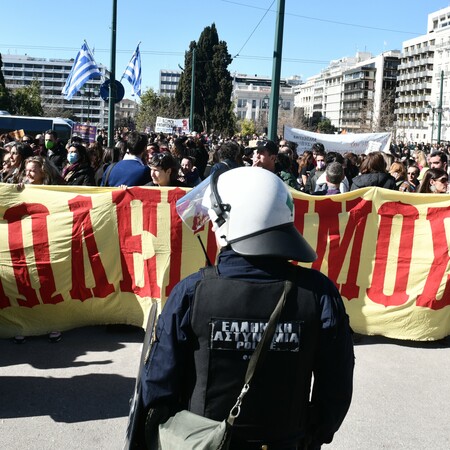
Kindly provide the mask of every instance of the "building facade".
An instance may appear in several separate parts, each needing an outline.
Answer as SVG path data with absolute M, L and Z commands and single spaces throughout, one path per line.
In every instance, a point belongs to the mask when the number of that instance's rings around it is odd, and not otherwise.
M 409 141 L 425 141 L 434 143 L 438 141 L 450 141 L 450 97 L 448 91 L 449 87 L 450 39 L 450 7 L 428 14 L 427 34 L 405 41 L 402 47 L 402 59 L 399 70 L 396 105 L 396 117 L 397 139 Z
M 128 126 L 133 123 L 134 123 L 138 108 L 136 101 L 128 99 L 123 99 L 115 105 L 115 122 L 116 126 Z
M 231 74 L 232 78 L 232 101 L 234 106 L 233 110 L 239 120 L 246 119 L 251 120 L 258 124 L 263 128 L 267 127 L 269 116 L 269 103 L 271 92 L 271 78 L 263 76 L 240 74 L 235 72 Z M 294 87 L 300 84 L 300 79 L 297 75 L 292 77 L 280 80 L 279 97 L 279 117 L 284 116 L 287 120 L 292 119 L 294 111 L 294 100 L 295 98 Z
M 182 71 L 162 69 L 164 70 L 160 70 L 159 85 L 159 94 L 169 96 L 174 98 L 177 87 L 180 81 Z
M 102 78 L 89 80 L 70 102 L 65 100 L 61 92 L 75 60 L 38 58 L 25 55 L 12 55 L 2 54 L 3 66 L 2 70 L 5 79 L 6 87 L 12 90 L 30 85 L 35 80 L 40 83 L 41 99 L 42 105 L 47 116 L 61 116 L 68 117 L 77 122 L 88 123 L 101 127 L 107 126 L 108 120 L 108 104 L 100 96 L 100 85 L 109 77 L 109 73 L 103 64 L 98 66 L 102 74 Z
M 340 131 L 345 130 L 351 132 L 371 132 L 392 127 L 395 121 L 393 117 L 397 67 L 400 62 L 400 51 L 389 51 L 375 57 L 366 52 L 358 52 L 355 57 L 346 57 L 338 60 L 332 61 L 328 67 L 312 77 L 295 89 L 295 105 L 303 110 L 303 114 L 308 121 L 312 118 L 326 118 Z M 391 120 L 389 126 L 385 122 L 390 114 Z

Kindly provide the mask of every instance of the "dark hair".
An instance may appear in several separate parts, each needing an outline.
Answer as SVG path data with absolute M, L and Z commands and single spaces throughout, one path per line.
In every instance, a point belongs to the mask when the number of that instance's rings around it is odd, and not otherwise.
M 427 170 L 423 177 L 422 181 L 418 189 L 417 190 L 418 193 L 434 193 L 431 189 L 431 185 L 430 181 L 433 180 L 437 180 L 442 177 L 445 176 L 448 180 L 448 175 L 446 171 L 442 169 L 434 168 L 432 168 Z
M 438 156 L 440 158 L 441 162 L 446 163 L 448 162 L 448 157 L 446 153 L 442 151 L 435 151 L 430 154 L 430 158 Z
M 47 134 L 48 134 L 54 137 L 54 139 L 57 139 L 58 137 L 57 132 L 51 129 L 50 129 L 46 131 L 45 131 L 44 135 Z
M 321 143 L 317 142 L 313 144 L 311 148 L 312 151 L 316 151 L 316 153 L 319 153 L 325 155 L 326 152 L 325 149 L 324 145 Z
M 337 163 L 343 164 L 344 162 L 344 158 L 341 154 L 337 152 L 331 151 L 332 152 L 328 152 L 325 157 L 325 161 L 327 165 L 333 162 L 339 162 Z
M 291 161 L 288 155 L 284 153 L 278 153 L 277 156 L 277 160 L 278 168 L 283 171 L 289 171 L 289 170 L 291 166 Z
M 83 140 L 80 136 L 74 135 L 71 139 L 70 144 L 83 144 Z
M 139 155 L 143 153 L 147 147 L 148 139 L 147 135 L 134 131 L 128 135 L 127 146 L 130 154 L 135 155 Z
M 88 157 L 86 148 L 82 145 L 80 144 L 74 143 L 69 145 L 69 149 L 73 147 L 74 148 L 76 149 L 79 155 L 79 159 L 78 162 L 81 163 L 88 161 Z
M 118 162 L 120 158 L 120 148 L 116 146 L 114 147 L 104 147 L 103 152 L 102 161 L 104 164 L 112 162 Z
M 412 164 L 408 166 L 407 170 L 411 168 L 414 169 L 415 172 L 418 177 L 420 173 L 420 168 L 414 164 Z
M 170 180 L 172 184 L 177 180 L 178 176 L 178 172 L 180 167 L 178 160 L 169 152 L 163 152 L 161 153 L 157 153 L 153 154 L 149 160 L 148 165 L 151 167 L 155 167 L 160 168 L 165 171 L 172 169 L 170 175 Z
M 156 152 L 155 153 L 160 151 L 158 143 L 154 142 L 148 142 L 146 147 L 154 147 L 156 148 Z
M 122 140 L 121 140 L 117 142 L 114 147 L 118 149 L 119 153 L 119 159 L 123 159 L 124 155 L 126 154 L 127 146 L 126 142 Z
M 236 161 L 239 156 L 240 152 L 240 148 L 238 144 L 236 142 L 232 141 L 228 141 L 223 143 L 222 143 L 218 150 L 218 155 L 220 160 L 222 161 L 228 159 L 234 161 Z
M 30 135 L 26 134 L 21 138 L 21 142 L 25 144 L 28 143 L 34 143 L 34 137 Z M 26 141 L 23 140 L 26 139 Z
M 373 152 L 368 154 L 360 166 L 360 174 L 369 173 L 374 173 L 378 172 L 385 173 L 386 171 L 386 162 L 381 152 Z
M 26 143 L 17 143 L 15 146 L 18 153 L 21 157 L 23 161 L 28 158 L 32 156 L 33 156 L 33 151 L 30 145 Z

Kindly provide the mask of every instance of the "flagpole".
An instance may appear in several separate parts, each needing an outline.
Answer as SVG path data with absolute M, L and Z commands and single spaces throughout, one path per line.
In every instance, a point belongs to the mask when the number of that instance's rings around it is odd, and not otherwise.
M 116 54 L 116 35 L 117 13 L 117 0 L 113 0 L 112 23 L 111 51 L 110 75 L 109 96 L 108 128 L 108 147 L 114 147 L 114 131 L 115 107 L 116 93 L 115 76 Z

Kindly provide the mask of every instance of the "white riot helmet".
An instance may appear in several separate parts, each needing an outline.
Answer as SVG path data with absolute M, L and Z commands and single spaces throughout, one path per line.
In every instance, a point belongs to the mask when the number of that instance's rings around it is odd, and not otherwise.
M 313 262 L 318 256 L 294 226 L 294 205 L 292 196 L 284 182 L 273 173 L 265 169 L 256 167 L 242 167 L 222 172 L 216 172 L 188 194 L 177 202 L 177 210 L 185 223 L 195 230 L 209 219 L 213 220 L 216 237 L 221 246 L 230 245 L 235 252 L 242 255 L 271 256 L 305 262 Z

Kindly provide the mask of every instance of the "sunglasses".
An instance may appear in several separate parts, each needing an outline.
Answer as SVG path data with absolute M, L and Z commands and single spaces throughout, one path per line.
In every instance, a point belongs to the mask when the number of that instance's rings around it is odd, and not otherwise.
M 170 156 L 170 154 L 164 153 L 153 153 L 149 162 L 149 165 L 158 166 L 160 166 L 165 158 L 169 158 Z
M 444 184 L 444 183 L 448 183 L 448 178 L 444 177 L 442 178 L 437 179 L 434 181 L 438 181 Z

